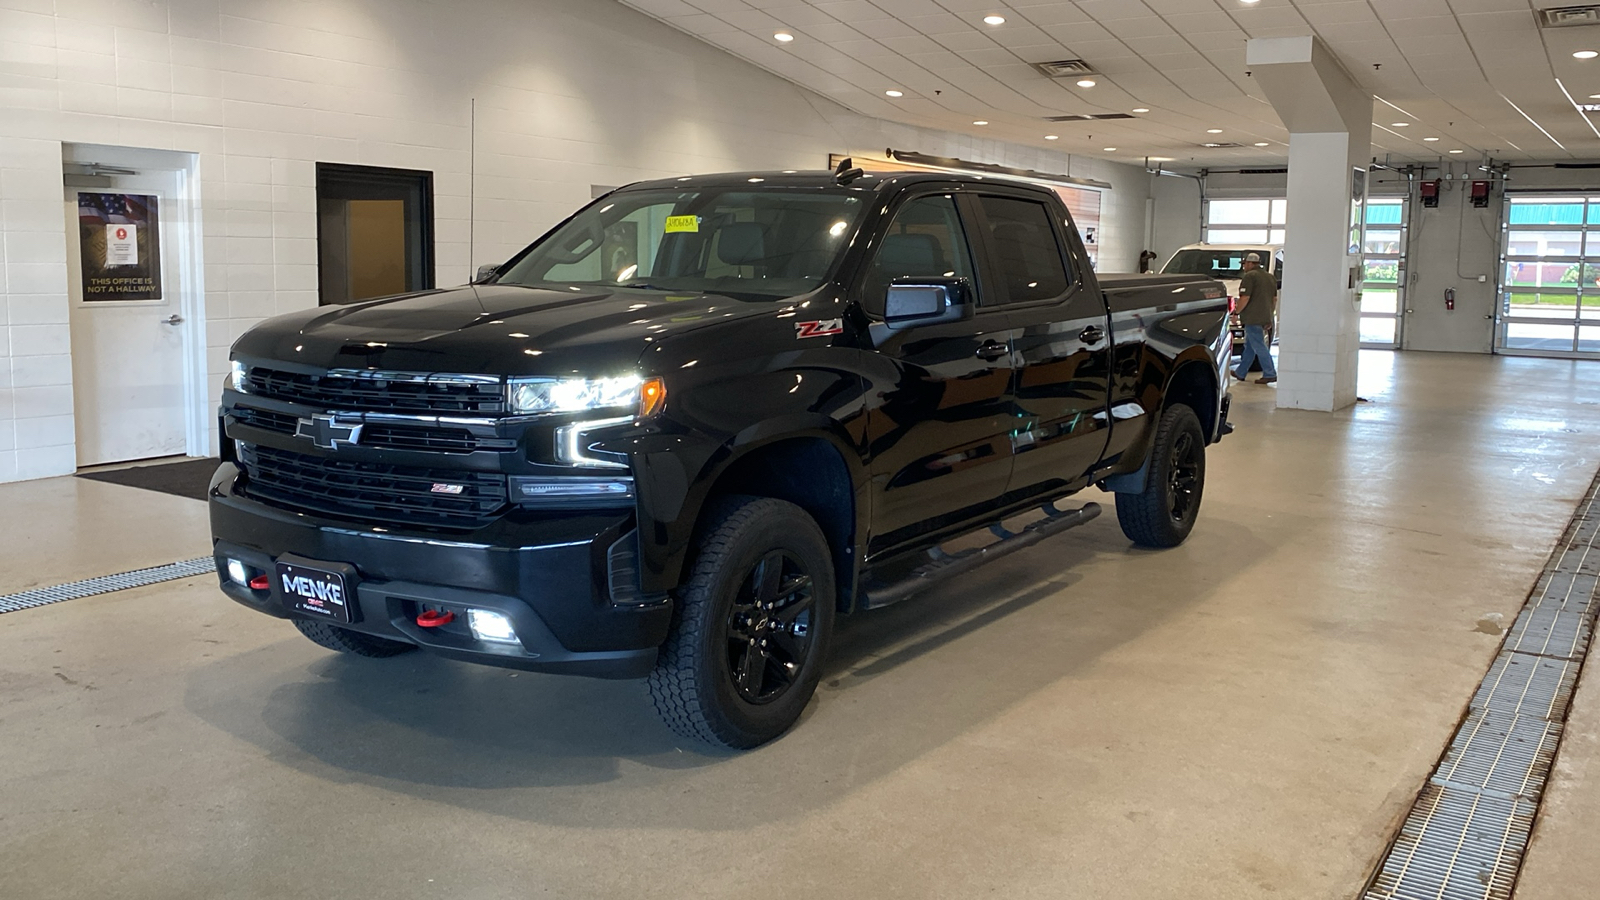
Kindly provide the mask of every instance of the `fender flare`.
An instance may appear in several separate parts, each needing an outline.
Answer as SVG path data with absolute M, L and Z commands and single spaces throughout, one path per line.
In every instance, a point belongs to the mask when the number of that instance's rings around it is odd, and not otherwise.
M 1184 371 L 1192 366 L 1199 366 L 1208 373 L 1210 385 L 1216 395 L 1217 408 L 1209 412 L 1215 417 L 1221 415 L 1222 391 L 1218 374 L 1212 370 L 1211 361 L 1202 348 L 1192 347 L 1179 354 L 1174 360 L 1172 369 L 1163 388 L 1161 407 L 1152 421 L 1158 426 L 1161 416 L 1165 414 L 1175 381 Z M 1113 493 L 1126 494 L 1142 494 L 1147 487 L 1151 462 L 1151 455 L 1154 446 L 1152 440 L 1146 442 L 1141 466 L 1136 470 L 1107 477 L 1098 484 L 1102 489 Z M 1204 411 L 1197 410 L 1197 415 L 1203 415 Z M 1150 433 L 1153 440 L 1154 433 L 1153 428 Z

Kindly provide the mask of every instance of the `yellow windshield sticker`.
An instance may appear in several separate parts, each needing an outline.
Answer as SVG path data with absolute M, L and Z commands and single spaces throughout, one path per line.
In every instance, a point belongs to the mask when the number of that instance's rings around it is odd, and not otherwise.
M 693 215 L 667 216 L 665 228 L 665 233 L 698 233 L 698 216 Z

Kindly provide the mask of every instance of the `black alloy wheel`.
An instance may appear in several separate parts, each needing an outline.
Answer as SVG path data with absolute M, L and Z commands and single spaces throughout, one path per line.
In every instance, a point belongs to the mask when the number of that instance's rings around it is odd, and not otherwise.
M 798 720 L 819 683 L 837 602 L 832 550 L 816 521 L 793 503 L 771 498 L 736 496 L 715 501 L 699 540 L 687 583 L 675 592 L 672 624 L 648 683 L 652 701 L 665 723 L 680 736 L 724 747 L 748 750 L 779 736 Z
M 1198 517 L 1204 490 L 1206 438 L 1196 413 L 1185 404 L 1174 404 L 1165 410 L 1157 425 L 1148 459 L 1145 483 L 1140 493 L 1116 493 L 1116 506 L 1119 523 L 1125 535 L 1137 545 L 1155 548 L 1177 547 L 1188 537 Z
M 795 555 L 776 549 L 762 558 L 747 575 L 731 608 L 727 623 L 728 674 L 740 696 L 750 703 L 763 704 L 771 702 L 793 687 L 811 651 L 814 597 L 811 578 Z
M 1169 515 L 1174 522 L 1180 524 L 1188 520 L 1199 501 L 1201 462 L 1200 444 L 1193 433 L 1183 432 L 1172 442 L 1168 474 Z

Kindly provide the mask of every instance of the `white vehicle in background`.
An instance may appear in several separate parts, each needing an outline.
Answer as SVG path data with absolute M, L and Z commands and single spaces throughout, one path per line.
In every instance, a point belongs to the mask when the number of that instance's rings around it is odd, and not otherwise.
M 1227 288 L 1231 310 L 1237 307 L 1244 260 L 1249 253 L 1258 254 L 1267 270 L 1276 280 L 1281 295 L 1283 284 L 1284 246 L 1273 244 L 1216 244 L 1200 243 L 1186 246 L 1178 250 L 1161 270 L 1161 274 L 1187 274 L 1204 275 L 1222 280 Z M 1243 329 L 1234 318 L 1232 331 L 1234 355 L 1242 353 L 1244 346 Z M 1268 330 L 1268 344 L 1275 342 L 1275 325 Z

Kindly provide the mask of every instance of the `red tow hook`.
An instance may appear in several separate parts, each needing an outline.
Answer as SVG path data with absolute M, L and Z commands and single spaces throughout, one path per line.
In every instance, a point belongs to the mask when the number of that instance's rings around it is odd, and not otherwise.
M 428 628 L 435 628 L 451 622 L 455 617 L 453 612 L 428 610 L 417 616 L 416 623 L 419 627 Z
M 260 591 L 265 591 L 270 589 L 270 582 L 267 575 L 263 574 L 251 578 L 248 582 L 248 586 L 251 590 Z

